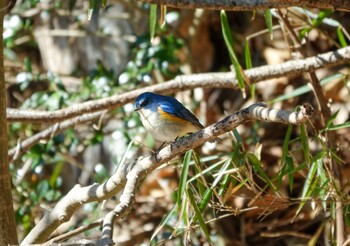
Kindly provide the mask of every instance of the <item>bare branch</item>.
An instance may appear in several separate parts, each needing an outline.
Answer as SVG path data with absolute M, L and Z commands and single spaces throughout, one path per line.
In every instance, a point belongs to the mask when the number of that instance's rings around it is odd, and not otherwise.
M 346 0 L 321 0 L 317 1 L 311 0 L 230 0 L 232 1 L 224 0 L 214 0 L 216 1 L 208 0 L 180 0 L 182 1 L 174 0 L 141 0 L 141 1 L 149 3 L 164 5 L 176 8 L 181 8 L 190 9 L 199 8 L 213 10 L 226 10 L 241 11 L 248 10 L 255 11 L 260 9 L 277 8 L 281 8 L 285 7 L 296 6 L 310 8 L 331 9 L 347 11 L 350 11 L 350 1 Z
M 93 228 L 101 226 L 103 221 L 102 219 L 99 219 L 95 221 L 90 223 L 90 224 L 84 226 L 80 226 L 80 227 L 68 232 L 53 238 L 44 244 L 44 245 L 48 245 L 52 246 L 55 243 L 57 243 L 65 240 L 76 235 L 78 235 L 83 232 L 93 229 Z
M 23 141 L 19 141 L 16 147 L 13 148 L 8 151 L 8 154 L 10 161 L 15 160 L 23 153 L 29 149 L 43 139 L 49 139 L 61 132 L 78 124 L 89 122 L 93 120 L 97 119 L 103 115 L 105 111 L 101 112 L 97 112 L 78 116 L 72 119 L 69 119 L 59 123 L 56 123 L 48 128 L 30 137 Z
M 107 199 L 125 187 L 120 198 L 120 203 L 109 215 L 103 225 L 107 225 L 103 235 L 103 242 L 110 242 L 110 234 L 112 230 L 112 226 L 111 222 L 117 217 L 124 217 L 131 208 L 132 201 L 139 183 L 147 174 L 164 163 L 168 161 L 190 149 L 195 148 L 231 130 L 239 125 L 252 119 L 256 119 L 273 122 L 279 122 L 291 124 L 299 124 L 306 121 L 313 114 L 313 108 L 308 105 L 303 106 L 299 112 L 290 112 L 282 110 L 265 108 L 265 104 L 261 103 L 256 103 L 235 113 L 212 125 L 187 137 L 171 143 L 154 154 L 145 158 L 140 158 L 135 165 L 126 164 L 117 170 L 118 171 L 104 183 L 100 185 L 96 184 L 86 187 L 82 187 L 77 185 L 64 197 L 59 201 L 54 209 L 45 216 L 23 241 L 21 245 L 26 245 L 44 242 L 55 229 L 61 224 L 68 221 L 73 214 L 82 204 L 95 201 L 99 201 Z M 133 168 L 128 172 L 125 168 Z
M 113 109 L 132 101 L 140 94 L 147 91 L 152 92 L 161 92 L 165 94 L 173 93 L 182 90 L 187 90 L 197 88 L 237 88 L 237 80 L 234 72 L 222 72 L 220 73 L 210 73 L 186 75 L 178 76 L 174 79 L 164 83 L 151 86 L 102 99 L 95 100 L 73 105 L 64 109 L 49 112 L 45 111 L 11 109 L 7 109 L 8 122 L 31 122 L 50 123 L 61 121 L 75 116 L 107 109 Z M 350 46 L 335 51 L 329 52 L 297 61 L 290 61 L 277 65 L 268 65 L 246 70 L 245 73 L 249 80 L 253 83 L 264 80 L 292 75 L 295 75 L 316 70 L 322 68 L 344 64 L 350 61 Z

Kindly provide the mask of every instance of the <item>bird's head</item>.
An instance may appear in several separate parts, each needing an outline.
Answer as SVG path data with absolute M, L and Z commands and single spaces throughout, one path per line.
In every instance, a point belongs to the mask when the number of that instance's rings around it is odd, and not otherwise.
M 157 94 L 152 93 L 148 92 L 147 92 L 139 95 L 136 99 L 134 103 L 134 111 L 137 111 L 143 109 L 150 109 L 154 108 L 156 104 L 155 105 L 157 98 Z

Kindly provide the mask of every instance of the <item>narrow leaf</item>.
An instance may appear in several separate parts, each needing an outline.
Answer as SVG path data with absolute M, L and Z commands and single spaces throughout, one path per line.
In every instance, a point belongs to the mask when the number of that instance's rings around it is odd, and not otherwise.
M 220 15 L 222 32 L 224 40 L 229 52 L 229 56 L 233 65 L 236 75 L 238 81 L 238 85 L 241 90 L 245 89 L 244 88 L 244 77 L 242 73 L 242 70 L 235 53 L 234 50 L 234 43 L 233 41 L 231 32 L 225 10 L 221 10 Z
M 327 121 L 326 128 L 332 127 L 330 126 L 332 125 L 340 110 L 338 109 L 331 117 L 328 122 Z
M 182 170 L 179 183 L 179 188 L 177 194 L 177 203 L 179 208 L 181 208 L 182 200 L 184 193 L 187 181 L 189 166 L 192 154 L 192 150 L 188 150 L 190 151 L 187 151 L 184 157 Z
M 220 188 L 218 192 L 218 195 L 221 196 L 223 195 L 226 190 L 228 185 L 229 185 L 230 181 L 230 174 L 226 174 L 222 182 L 221 183 Z
M 271 10 L 269 9 L 268 9 L 264 11 L 265 21 L 269 31 L 271 41 L 272 39 L 273 41 L 273 33 L 272 18 Z
M 290 140 L 290 138 L 293 126 L 291 125 L 290 124 L 287 130 L 286 135 L 284 139 L 282 150 L 282 159 L 281 157 L 282 164 L 284 162 L 289 150 L 288 149 L 289 144 Z
M 348 45 L 345 38 L 341 27 L 339 26 L 337 29 L 337 35 L 341 46 L 344 47 L 348 46 Z
M 202 211 L 204 210 L 211 199 L 213 192 L 213 188 L 211 187 L 209 188 L 208 188 L 204 194 L 204 196 L 203 196 L 201 201 L 199 205 L 199 209 Z
M 194 196 L 191 189 L 187 189 L 187 193 L 189 200 L 195 211 L 196 217 L 198 220 L 201 228 L 205 235 L 207 239 L 210 244 L 212 243 L 208 229 L 203 216 L 199 208 L 196 203 Z
M 264 171 L 261 166 L 261 163 L 256 156 L 250 153 L 247 153 L 246 156 L 251 164 L 253 165 L 254 170 L 256 170 L 259 175 L 272 189 L 277 190 L 276 188 L 270 180 L 269 178 Z
M 295 218 L 301 210 L 305 204 L 307 200 L 307 193 L 308 195 L 311 187 L 312 181 L 315 175 L 317 168 L 317 162 L 313 162 L 310 169 L 306 180 L 304 185 L 301 197 L 301 202 L 296 212 Z
M 326 130 L 332 131 L 344 128 L 346 128 L 350 127 L 350 123 L 349 121 L 341 124 L 331 126 Z
M 252 64 L 250 51 L 249 44 L 248 40 L 246 40 L 244 46 L 244 53 L 245 57 L 246 69 L 248 69 L 252 68 Z
M 155 35 L 155 32 L 157 20 L 157 5 L 155 4 L 150 4 L 150 39 L 152 43 Z
M 300 136 L 303 150 L 305 161 L 308 164 L 310 164 L 310 151 L 309 146 L 308 137 L 306 129 L 304 122 L 303 124 L 301 124 L 299 128 L 300 128 Z
M 293 161 L 292 157 L 288 156 L 286 156 L 286 161 L 288 173 L 289 185 L 289 189 L 291 193 L 293 191 L 294 183 L 294 171 L 295 173 L 294 168 Z
M 251 54 L 250 53 L 249 42 L 250 41 L 246 40 L 244 46 L 244 55 L 245 57 L 246 69 L 248 69 L 252 68 Z M 256 88 L 255 84 L 251 84 L 250 87 L 250 93 L 251 99 L 254 99 L 255 97 L 255 88 Z

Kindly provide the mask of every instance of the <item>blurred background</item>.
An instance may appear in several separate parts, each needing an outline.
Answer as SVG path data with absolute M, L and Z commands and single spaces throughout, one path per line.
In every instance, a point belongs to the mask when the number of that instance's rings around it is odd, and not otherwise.
M 320 125 L 318 111 L 306 128 L 252 121 L 221 137 L 222 141 L 215 144 L 207 143 L 179 158 L 149 174 L 136 196 L 132 211 L 124 220 L 116 222 L 114 240 L 119 245 L 209 245 L 211 239 L 214 245 L 307 245 L 333 245 L 335 220 L 334 192 L 340 193 L 343 201 L 345 232 L 349 232 L 348 182 L 350 133 L 347 128 L 349 120 L 349 64 L 318 70 L 317 75 L 334 116 L 327 129 Z M 5 18 L 3 36 L 8 107 L 50 111 L 87 101 L 110 96 L 170 80 L 176 76 L 197 73 L 230 71 L 231 61 L 223 36 L 219 11 L 167 9 L 164 21 L 158 16 L 154 40 L 150 43 L 150 5 L 128 0 L 108 1 L 106 6 L 91 6 L 91 2 L 79 0 L 61 1 L 18 0 L 15 6 Z M 96 182 L 101 183 L 114 173 L 122 161 L 132 162 L 139 157 L 151 154 L 159 145 L 144 129 L 137 114 L 133 112 L 132 103 L 107 112 L 100 120 L 76 126 L 39 143 L 11 161 L 16 217 L 20 238 L 24 237 L 49 209 L 77 183 L 84 186 Z M 209 125 L 236 111 L 257 101 L 263 101 L 272 107 L 292 110 L 306 102 L 317 108 L 315 97 L 307 85 L 309 78 L 307 74 L 297 75 L 269 80 L 245 86 L 246 96 L 238 89 L 198 89 L 172 94 L 197 116 L 204 125 Z M 237 58 L 243 68 L 257 67 L 268 64 L 279 64 L 298 57 L 289 33 L 279 21 L 275 12 L 226 12 Z M 348 33 L 350 24 L 349 13 L 292 8 L 283 10 L 290 24 L 310 56 L 338 49 L 350 42 Z M 118 195 L 105 202 L 85 204 L 73 217 L 69 223 L 63 225 L 56 231 L 56 235 L 101 218 L 118 203 Z M 40 124 L 10 123 L 9 128 L 10 150 L 20 142 L 51 126 L 44 122 Z M 329 154 L 333 151 L 341 170 L 342 189 L 335 191 L 331 173 L 328 169 Z M 330 130 L 331 125 L 336 127 L 336 146 L 332 149 L 327 148 L 327 140 L 320 136 L 320 130 Z M 80 236 L 86 238 L 99 238 L 100 232 L 98 227 Z M 271 27 L 266 21 L 268 13 L 272 15 Z M 188 170 L 188 177 L 180 176 L 183 169 Z M 196 205 L 202 213 L 196 214 Z

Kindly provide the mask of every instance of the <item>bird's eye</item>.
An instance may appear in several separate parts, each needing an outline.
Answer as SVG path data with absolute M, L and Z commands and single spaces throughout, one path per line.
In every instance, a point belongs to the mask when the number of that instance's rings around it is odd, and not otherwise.
M 146 106 L 149 102 L 146 98 L 144 101 L 142 101 L 140 106 L 142 107 Z

